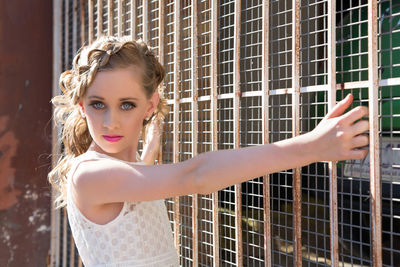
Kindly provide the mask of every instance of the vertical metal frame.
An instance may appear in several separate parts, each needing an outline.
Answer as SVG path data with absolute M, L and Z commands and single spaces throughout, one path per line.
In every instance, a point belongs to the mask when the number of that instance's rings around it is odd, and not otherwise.
M 299 115 L 300 107 L 300 10 L 301 4 L 300 0 L 293 0 L 292 3 L 292 123 L 293 137 L 300 135 L 300 113 Z M 300 267 L 302 266 L 302 252 L 301 229 L 301 168 L 295 168 L 293 175 L 293 202 L 294 224 L 294 265 Z
M 269 144 L 269 124 L 268 126 L 269 115 L 269 47 L 269 0 L 264 0 L 262 7 L 262 24 L 262 67 L 262 91 L 263 93 L 261 98 L 262 100 L 262 139 L 264 144 Z M 272 259 L 271 233 L 270 190 L 270 175 L 266 174 L 263 178 L 263 194 L 264 216 L 264 254 L 265 266 L 268 267 L 272 266 Z
M 120 37 L 122 36 L 122 0 L 118 0 L 117 5 L 118 5 L 117 8 L 117 13 L 118 11 L 117 16 L 118 16 L 117 20 L 118 26 L 117 25 L 118 33 L 117 32 L 119 38 Z
M 136 38 L 136 12 L 137 8 L 136 4 L 136 0 L 131 0 L 131 36 L 134 41 Z
M 103 0 L 97 0 L 98 13 L 97 20 L 97 35 L 98 37 L 102 35 L 103 28 L 102 30 L 103 22 Z
M 198 7 L 196 0 L 192 1 L 191 12 L 191 25 L 192 29 L 191 38 L 191 60 L 192 68 L 191 72 L 192 88 L 191 97 L 192 103 L 191 107 L 192 109 L 192 131 L 191 135 L 192 143 L 192 157 L 197 156 L 198 132 L 198 24 L 197 13 Z M 192 221 L 193 261 L 193 266 L 198 266 L 198 200 L 198 194 L 193 194 L 192 199 Z
M 174 18 L 175 22 L 174 27 L 174 41 L 175 45 L 174 62 L 174 107 L 173 120 L 174 128 L 173 137 L 174 141 L 173 146 L 173 153 L 174 157 L 173 162 L 175 163 L 179 162 L 179 127 L 178 129 L 179 121 L 179 110 L 180 74 L 180 46 L 181 41 L 180 34 L 180 1 L 176 1 L 174 4 Z M 180 227 L 180 198 L 175 196 L 174 201 L 174 220 L 175 245 L 179 255 L 180 243 L 179 245 Z
M 379 141 L 378 98 L 379 81 L 378 72 L 377 33 L 377 0 L 369 0 L 368 3 L 368 77 L 369 99 L 369 109 L 370 127 L 369 132 L 370 140 L 370 181 L 371 203 L 371 220 L 373 264 L 374 266 L 378 267 L 382 266 L 382 240 L 381 217 L 382 213 L 381 206 L 382 199 L 381 194 L 380 158 L 379 149 L 380 148 Z
M 88 40 L 89 44 L 93 42 L 94 32 L 93 34 L 94 23 L 93 25 L 94 15 L 93 1 L 95 0 L 89 0 L 88 3 L 88 19 L 89 17 L 88 24 Z
M 329 88 L 328 93 L 328 110 L 330 110 L 336 105 L 336 1 L 328 1 L 328 71 L 328 84 Z M 337 196 L 337 162 L 329 162 L 329 187 L 330 201 L 329 205 L 330 209 L 330 236 L 331 258 L 331 266 L 339 266 L 339 262 L 338 221 Z
M 241 1 L 237 0 L 234 4 L 235 15 L 234 24 L 234 45 L 233 68 L 233 83 L 234 91 L 233 106 L 234 112 L 233 116 L 234 130 L 234 148 L 240 148 L 240 138 L 239 134 L 240 128 L 240 99 L 241 95 L 240 86 L 240 36 L 241 14 Z M 242 250 L 242 207 L 241 184 L 235 184 L 235 235 L 236 257 L 236 262 L 237 266 L 242 266 L 243 259 Z
M 113 2 L 112 0 L 108 0 L 108 11 L 107 9 L 108 15 L 108 34 L 109 36 L 113 35 Z
M 210 79 L 211 89 L 211 128 L 212 150 L 217 150 L 218 148 L 217 119 L 218 121 L 217 113 L 218 91 L 218 57 L 217 55 L 218 51 L 217 47 L 218 19 L 218 0 L 210 0 L 211 2 L 211 67 L 211 75 Z M 219 223 L 218 192 L 214 192 L 212 195 L 213 213 L 213 267 L 219 267 Z
M 149 1 L 143 1 L 143 41 L 147 43 L 149 38 L 149 26 L 148 28 L 149 22 L 149 12 L 148 8 L 149 4 Z

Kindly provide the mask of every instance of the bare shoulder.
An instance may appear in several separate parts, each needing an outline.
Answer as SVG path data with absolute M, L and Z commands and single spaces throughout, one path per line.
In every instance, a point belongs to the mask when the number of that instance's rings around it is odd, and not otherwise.
M 133 171 L 134 167 L 122 162 L 110 159 L 95 159 L 81 162 L 77 168 L 72 178 L 73 185 L 78 195 L 84 196 L 85 200 L 94 204 L 103 204 L 104 202 L 100 199 L 98 199 L 98 193 L 103 191 L 108 187 L 109 189 L 111 184 L 115 186 L 118 177 L 134 177 L 134 173 Z

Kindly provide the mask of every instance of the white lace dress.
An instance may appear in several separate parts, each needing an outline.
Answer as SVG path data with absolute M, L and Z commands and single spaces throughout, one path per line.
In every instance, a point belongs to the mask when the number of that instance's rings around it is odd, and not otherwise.
M 69 192 L 71 191 L 71 178 L 79 164 L 84 161 L 102 158 L 121 161 L 130 164 L 145 164 L 142 162 L 130 162 L 117 159 L 107 155 L 93 151 L 89 151 L 75 158 L 68 175 L 67 211 L 70 227 L 80 256 L 85 267 L 128 267 L 133 266 L 148 267 L 152 266 L 157 267 L 179 266 L 177 252 L 174 245 L 172 231 L 168 217 L 164 200 L 140 202 L 125 202 L 120 213 L 116 218 L 104 225 L 96 224 L 85 217 L 76 206 Z

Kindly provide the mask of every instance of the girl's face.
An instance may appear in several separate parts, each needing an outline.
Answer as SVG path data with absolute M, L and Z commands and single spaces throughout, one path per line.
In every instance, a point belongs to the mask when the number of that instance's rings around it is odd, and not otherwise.
M 159 96 L 157 92 L 148 100 L 146 96 L 141 81 L 141 77 L 140 70 L 133 66 L 130 67 L 98 72 L 92 84 L 88 87 L 85 95 L 80 103 L 82 111 L 86 116 L 89 131 L 93 139 L 94 143 L 92 143 L 93 149 L 101 153 L 109 154 L 120 159 L 130 161 L 136 161 L 136 156 L 137 146 L 144 119 L 151 116 L 159 101 Z M 107 140 L 106 136 L 115 135 L 122 136 L 122 138 L 114 142 Z

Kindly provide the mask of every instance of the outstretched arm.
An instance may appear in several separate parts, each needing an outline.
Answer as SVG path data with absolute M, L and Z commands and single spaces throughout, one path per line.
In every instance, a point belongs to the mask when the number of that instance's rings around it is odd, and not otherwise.
M 183 162 L 153 166 L 131 166 L 111 160 L 107 162 L 91 162 L 76 175 L 76 187 L 80 190 L 79 195 L 83 196 L 93 204 L 128 201 L 146 201 L 196 193 L 207 194 L 244 181 L 270 173 L 302 166 L 318 161 L 332 161 L 364 158 L 367 153 L 367 149 L 360 149 L 368 144 L 368 137 L 363 134 L 369 127 L 368 121 L 360 119 L 368 114 L 368 109 L 364 107 L 357 107 L 342 115 L 352 102 L 351 94 L 333 108 L 313 131 L 293 138 L 270 144 L 244 148 L 218 151 L 204 153 Z

